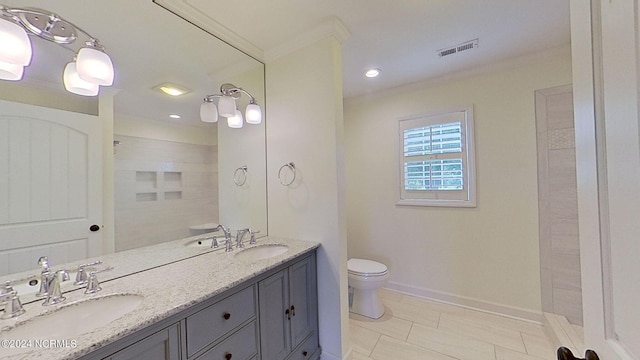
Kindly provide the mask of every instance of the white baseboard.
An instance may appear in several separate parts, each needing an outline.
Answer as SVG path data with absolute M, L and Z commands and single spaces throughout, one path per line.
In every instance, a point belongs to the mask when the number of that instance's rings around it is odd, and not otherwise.
M 391 281 L 389 281 L 386 287 L 391 290 L 444 303 L 484 312 L 494 314 L 525 321 L 533 322 L 538 324 L 542 324 L 542 313 L 536 311 L 483 300 L 439 291 L 415 286 Z

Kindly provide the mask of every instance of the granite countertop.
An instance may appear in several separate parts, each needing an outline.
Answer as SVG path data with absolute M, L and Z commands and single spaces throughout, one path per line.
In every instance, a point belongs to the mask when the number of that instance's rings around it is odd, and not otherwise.
M 11 339 L 10 329 L 37 316 L 89 299 L 124 294 L 135 294 L 145 297 L 136 309 L 96 330 L 66 340 L 75 340 L 76 346 L 51 349 L 34 349 L 30 352 L 13 355 L 7 355 L 11 349 L 7 349 L 5 343 L 0 344 L 0 359 L 75 359 L 90 352 L 142 329 L 154 323 L 186 309 L 282 264 L 302 254 L 309 252 L 318 247 L 319 243 L 272 237 L 259 238 L 257 245 L 244 244 L 246 248 L 270 244 L 284 244 L 290 248 L 284 254 L 250 263 L 236 259 L 234 255 L 243 249 L 236 249 L 232 252 L 214 251 L 110 280 L 101 282 L 102 291 L 93 295 L 85 295 L 83 289 L 65 293 L 66 301 L 59 305 L 44 307 L 40 301 L 25 305 L 27 313 L 15 319 L 0 320 L 0 339 Z M 136 259 L 128 259 L 126 252 L 111 254 L 109 265 L 123 264 Z M 147 256 L 155 256 L 151 253 Z
M 217 232 L 212 232 L 138 248 L 113 253 L 66 263 L 59 263 L 55 257 L 49 257 L 51 270 L 67 269 L 70 273 L 77 270 L 79 265 L 90 263 L 100 260 L 103 264 L 95 265 L 94 269 L 100 269 L 109 266 L 114 266 L 113 270 L 101 274 L 100 280 L 105 281 L 129 275 L 135 273 L 189 258 L 202 255 L 207 252 L 224 250 L 224 239 L 220 239 L 221 233 Z M 21 282 L 30 279 L 40 279 L 40 271 L 36 263 L 38 259 L 34 257 L 33 261 L 34 269 L 23 272 L 0 276 L 0 285 L 6 281 Z M 185 246 L 186 244 L 212 237 L 217 236 L 221 245 L 218 249 L 211 249 L 207 247 L 195 247 Z M 23 303 L 40 300 L 32 294 L 22 294 L 21 299 Z M 76 288 L 70 283 L 66 283 L 61 285 L 64 292 Z

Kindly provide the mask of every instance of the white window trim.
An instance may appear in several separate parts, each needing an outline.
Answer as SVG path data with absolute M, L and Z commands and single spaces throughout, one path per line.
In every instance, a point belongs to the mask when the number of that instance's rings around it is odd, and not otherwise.
M 448 207 L 476 207 L 476 186 L 475 145 L 474 136 L 475 138 L 473 105 L 465 107 L 458 107 L 432 113 L 400 118 L 398 120 L 398 131 L 399 133 L 397 146 L 398 162 L 398 174 L 399 174 L 397 187 L 398 191 L 398 200 L 395 205 L 406 206 L 425 206 Z M 462 200 L 450 199 L 422 199 L 403 197 L 404 181 L 404 155 L 403 151 L 404 147 L 403 130 L 402 125 L 404 121 L 423 119 L 445 115 L 454 112 L 465 112 L 465 123 L 463 127 L 465 128 L 464 144 L 467 154 L 467 161 L 464 173 L 465 185 L 466 199 Z

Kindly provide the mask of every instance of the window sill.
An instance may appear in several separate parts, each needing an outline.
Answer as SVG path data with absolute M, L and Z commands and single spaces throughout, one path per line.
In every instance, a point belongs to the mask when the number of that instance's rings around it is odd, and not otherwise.
M 414 206 L 437 207 L 452 207 L 473 208 L 477 206 L 475 200 L 444 200 L 422 199 L 401 199 L 396 202 L 396 205 L 401 206 Z

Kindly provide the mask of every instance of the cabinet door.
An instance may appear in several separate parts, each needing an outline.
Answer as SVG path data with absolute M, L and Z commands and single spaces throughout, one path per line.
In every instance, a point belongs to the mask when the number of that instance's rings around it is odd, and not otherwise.
M 280 360 L 285 358 L 291 350 L 290 335 L 290 326 L 289 315 L 285 312 L 289 311 L 288 290 L 288 270 L 283 270 L 260 282 L 258 287 L 259 295 L 259 306 L 261 357 L 262 360 Z
M 316 293 L 316 283 L 313 258 L 309 257 L 292 265 L 289 269 L 289 288 L 291 319 L 291 336 L 292 348 L 296 348 L 300 344 L 317 328 Z
M 106 359 L 111 360 L 180 360 L 179 331 L 179 323 L 156 333 L 106 358 Z

